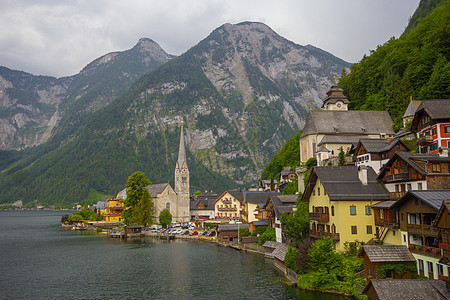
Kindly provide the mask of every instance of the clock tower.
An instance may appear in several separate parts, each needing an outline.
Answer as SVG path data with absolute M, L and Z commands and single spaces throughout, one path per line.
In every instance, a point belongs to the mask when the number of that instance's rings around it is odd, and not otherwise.
M 322 107 L 322 109 L 327 110 L 336 110 L 347 111 L 348 109 L 348 105 L 350 102 L 343 94 L 343 89 L 336 85 L 335 78 L 334 76 L 334 83 L 333 85 L 327 93 L 327 97 L 324 101 Z
M 178 155 L 178 159 L 176 163 L 175 170 L 175 184 L 174 188 L 178 196 L 177 198 L 176 218 L 179 222 L 190 222 L 190 193 L 189 170 L 187 165 L 186 156 L 185 145 L 183 127 L 183 119 L 181 119 L 181 128 L 179 150 Z

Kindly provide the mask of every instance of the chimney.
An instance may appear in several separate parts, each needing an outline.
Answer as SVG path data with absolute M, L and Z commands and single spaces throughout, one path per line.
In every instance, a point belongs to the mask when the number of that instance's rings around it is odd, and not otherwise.
M 368 184 L 367 171 L 367 166 L 363 165 L 362 165 L 358 167 L 358 175 L 359 179 L 363 185 L 367 185 Z
M 439 156 L 442 157 L 448 157 L 448 148 L 446 147 L 439 147 Z

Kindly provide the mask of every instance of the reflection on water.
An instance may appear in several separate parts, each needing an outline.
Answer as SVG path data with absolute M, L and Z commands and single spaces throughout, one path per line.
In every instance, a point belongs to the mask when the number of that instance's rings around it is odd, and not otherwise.
M 341 298 L 315 293 L 307 293 L 285 284 L 271 261 L 257 254 L 246 253 L 208 243 L 179 240 L 167 243 L 152 238 L 123 240 L 107 238 L 92 232 L 72 231 L 65 231 L 59 228 L 60 212 L 0 212 L 0 282 L 1 298 L 12 299 L 107 299 L 115 298 L 132 299 L 138 298 L 157 299 L 190 299 L 194 298 L 207 299 L 255 299 L 339 299 Z

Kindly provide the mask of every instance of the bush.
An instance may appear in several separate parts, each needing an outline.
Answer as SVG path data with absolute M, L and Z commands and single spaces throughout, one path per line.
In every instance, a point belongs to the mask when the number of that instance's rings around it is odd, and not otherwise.
M 258 237 L 258 243 L 261 247 L 267 241 L 276 241 L 276 237 L 275 228 L 268 228 L 265 232 Z
M 249 229 L 247 228 L 239 228 L 239 235 L 242 237 L 247 237 L 250 233 L 249 234 Z
M 290 269 L 296 273 L 299 273 L 299 269 L 296 263 L 296 258 L 298 254 L 298 250 L 296 248 L 289 246 L 288 250 L 285 255 L 285 263 L 286 267 Z

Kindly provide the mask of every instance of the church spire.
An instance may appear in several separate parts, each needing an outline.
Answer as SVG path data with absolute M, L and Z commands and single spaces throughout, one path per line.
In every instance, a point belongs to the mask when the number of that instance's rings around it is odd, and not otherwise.
M 186 160 L 185 143 L 184 138 L 183 118 L 181 118 L 181 127 L 180 140 L 178 158 L 177 162 L 177 166 L 181 171 L 181 168 L 183 167 L 183 163 L 187 165 Z

